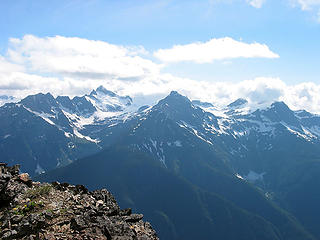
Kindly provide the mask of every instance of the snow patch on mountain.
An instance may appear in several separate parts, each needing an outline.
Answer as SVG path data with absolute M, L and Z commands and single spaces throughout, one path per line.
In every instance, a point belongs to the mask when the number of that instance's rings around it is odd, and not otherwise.
M 244 179 L 250 182 L 263 181 L 263 178 L 266 173 L 267 172 L 259 173 L 258 173 L 252 170 L 251 169 L 247 175 L 243 177 Z
M 31 109 L 24 106 L 23 106 L 26 110 L 34 114 L 39 117 L 40 117 L 51 125 L 56 126 L 56 124 L 49 118 L 54 118 L 57 116 L 55 115 L 54 115 L 42 112 L 41 113 L 31 110 Z
M 275 123 L 269 122 L 264 122 L 255 120 L 251 120 L 249 119 L 245 121 L 253 124 L 252 125 L 251 129 L 252 129 L 260 133 L 267 133 L 271 136 L 275 136 Z
M 173 144 L 177 147 L 182 147 L 182 142 L 180 140 L 176 140 Z
M 79 115 L 71 113 L 65 110 L 62 110 L 63 114 L 68 118 L 70 122 L 74 124 L 78 129 L 80 129 L 84 128 L 85 125 L 89 125 L 94 123 L 94 116 L 86 117 Z
M 201 107 L 200 105 L 200 108 L 206 112 L 211 113 L 215 116 L 221 118 L 225 118 L 225 119 L 229 117 L 225 112 L 225 109 L 223 109 L 215 107 Z
M 39 163 L 38 162 L 35 170 L 36 175 L 37 174 L 41 174 L 45 173 L 45 170 L 41 167 Z
M 11 135 L 12 134 L 7 134 L 3 136 L 3 139 L 6 139 L 10 137 Z
M 240 174 L 236 173 L 235 176 L 240 179 L 243 180 L 245 180 Z
M 167 142 L 167 146 L 171 147 L 175 146 L 176 147 L 183 147 L 182 142 L 179 140 L 177 140 L 173 142 Z
M 309 132 L 318 137 L 320 137 L 320 126 L 313 126 L 308 128 L 308 127 L 304 128 L 307 129 Z
M 88 141 L 98 144 L 100 141 L 101 140 L 95 139 L 90 138 L 92 137 L 82 135 L 75 127 L 73 130 L 74 135 L 80 138 L 83 138 L 87 140 Z
M 90 95 L 85 96 L 86 100 L 89 101 L 98 111 L 98 109 L 103 112 L 118 112 L 123 111 L 129 106 L 132 104 L 132 99 L 128 96 L 120 96 L 106 89 L 102 86 L 100 86 L 95 90 L 90 93 Z
M 184 121 L 179 121 L 181 122 L 177 122 L 178 125 L 183 128 L 187 130 L 203 141 L 207 142 L 208 144 L 213 145 L 213 143 L 207 139 L 203 138 L 206 136 L 201 136 L 201 133 L 199 132 L 198 131 L 195 127 L 190 124 L 189 124 Z
M 140 150 L 143 149 L 143 150 L 148 152 L 158 159 L 165 167 L 167 167 L 166 163 L 166 159 L 165 152 L 163 148 L 164 147 L 164 143 L 162 142 L 160 142 L 151 138 L 149 138 L 146 142 L 142 143 L 142 144 L 141 148 L 139 145 L 135 144 L 132 145 Z
M 283 121 L 279 122 L 291 133 L 297 135 L 299 137 L 306 139 L 307 141 L 311 141 L 311 140 L 313 136 L 312 134 L 311 136 L 309 131 L 304 131 L 303 129 L 303 132 L 300 132 L 299 129 L 296 128 L 292 126 L 290 126 L 284 122 Z

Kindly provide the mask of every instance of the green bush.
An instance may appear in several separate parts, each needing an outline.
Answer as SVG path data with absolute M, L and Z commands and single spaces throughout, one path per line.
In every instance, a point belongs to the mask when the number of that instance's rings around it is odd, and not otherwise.
M 42 196 L 46 195 L 50 193 L 52 189 L 52 186 L 50 185 L 45 185 L 32 189 L 30 189 L 26 194 L 28 198 L 34 199 L 39 197 Z

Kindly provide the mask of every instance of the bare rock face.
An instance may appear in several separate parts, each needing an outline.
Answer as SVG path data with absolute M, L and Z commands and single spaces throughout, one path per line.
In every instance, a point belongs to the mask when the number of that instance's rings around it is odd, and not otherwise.
M 150 223 L 142 221 L 143 214 L 132 214 L 131 209 L 127 209 L 121 210 L 113 196 L 105 189 L 89 192 L 83 185 L 71 185 L 67 183 L 61 183 L 55 182 L 50 184 L 46 183 L 33 182 L 27 174 L 19 174 L 19 166 L 8 167 L 6 164 L 0 163 L 0 239 L 71 239 L 132 240 L 159 240 Z

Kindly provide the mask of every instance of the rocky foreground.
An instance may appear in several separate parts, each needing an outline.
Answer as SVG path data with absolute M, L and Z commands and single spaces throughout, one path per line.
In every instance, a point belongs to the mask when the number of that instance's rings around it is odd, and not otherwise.
M 89 192 L 83 185 L 71 185 L 67 183 L 61 183 L 55 182 L 50 184 L 46 183 L 33 182 L 27 174 L 20 174 L 18 165 L 9 168 L 5 163 L 0 163 L 0 239 L 86 239 L 131 240 L 129 239 L 144 240 L 149 239 L 153 240 L 159 239 L 149 223 L 142 221 L 143 214 L 132 214 L 131 209 L 127 209 L 121 210 L 113 196 L 105 189 Z

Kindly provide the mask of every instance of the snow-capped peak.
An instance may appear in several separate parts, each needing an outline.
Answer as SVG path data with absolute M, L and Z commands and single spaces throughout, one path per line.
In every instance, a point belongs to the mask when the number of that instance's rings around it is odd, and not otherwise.
M 245 106 L 248 102 L 246 99 L 240 98 L 231 103 L 226 107 L 231 108 L 237 108 L 241 106 L 242 108 L 244 104 Z
M 119 112 L 124 110 L 124 109 L 132 104 L 132 100 L 131 97 L 127 96 L 121 96 L 113 92 L 108 90 L 102 86 L 100 86 L 95 90 L 94 90 L 88 95 L 86 95 L 86 99 L 92 103 L 97 109 L 103 112 Z
M 118 95 L 116 94 L 115 93 L 111 91 L 106 89 L 106 88 L 101 85 L 102 86 L 100 86 L 95 90 L 92 91 L 90 95 L 95 95 L 99 94 L 103 95 L 107 95 L 111 97 L 115 97 Z
M 171 91 L 171 92 L 168 96 L 163 99 L 159 101 L 158 105 L 170 105 L 174 106 L 184 104 L 191 105 L 191 101 L 186 97 L 180 94 L 176 91 Z

